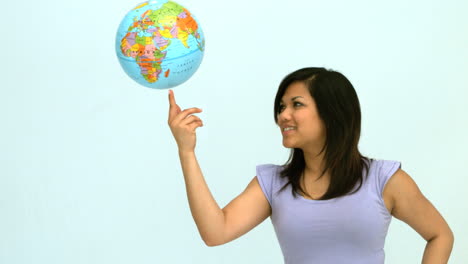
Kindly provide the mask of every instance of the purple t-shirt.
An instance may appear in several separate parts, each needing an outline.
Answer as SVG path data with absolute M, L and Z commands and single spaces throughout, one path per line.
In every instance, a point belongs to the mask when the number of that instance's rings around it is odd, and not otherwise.
M 291 184 L 281 192 L 277 193 L 280 188 L 286 183 L 288 179 L 279 177 L 282 166 L 270 164 L 258 165 L 256 170 L 259 183 L 272 209 L 271 219 L 284 257 L 285 264 L 342 264 L 383 264 L 385 259 L 384 245 L 389 225 L 392 217 L 385 206 L 382 195 L 384 187 L 390 178 L 401 166 L 400 162 L 374 159 L 371 163 L 369 173 L 362 186 L 357 193 L 328 200 L 311 200 L 298 195 L 295 199 L 291 194 Z

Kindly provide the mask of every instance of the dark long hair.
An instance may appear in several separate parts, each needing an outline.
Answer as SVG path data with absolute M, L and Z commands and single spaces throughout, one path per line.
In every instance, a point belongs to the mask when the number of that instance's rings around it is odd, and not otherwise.
M 320 117 L 326 127 L 326 138 L 325 143 L 320 153 L 324 152 L 325 167 L 320 176 L 321 177 L 328 171 L 330 175 L 330 184 L 326 192 L 319 200 L 326 200 L 357 192 L 362 186 L 364 179 L 363 169 L 367 170 L 365 176 L 369 169 L 370 159 L 361 155 L 358 149 L 361 125 L 361 113 L 359 101 L 355 90 L 349 80 L 341 73 L 323 68 L 303 68 L 291 73 L 285 77 L 279 85 L 274 104 L 274 118 L 277 125 L 280 108 L 280 102 L 287 88 L 294 82 L 304 82 L 315 102 Z M 292 186 L 292 193 L 295 198 L 299 192 L 306 193 L 300 186 L 300 180 L 305 168 L 305 161 L 302 149 L 292 148 L 287 162 L 283 165 L 283 169 L 280 173 L 280 177 L 289 179 L 287 183 L 279 191 L 284 190 L 290 183 Z M 359 181 L 359 185 L 354 191 L 352 190 Z

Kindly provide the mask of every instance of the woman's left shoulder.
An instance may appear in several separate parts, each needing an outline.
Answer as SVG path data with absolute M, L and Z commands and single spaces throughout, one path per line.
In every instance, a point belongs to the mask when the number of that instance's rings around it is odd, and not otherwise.
M 412 178 L 407 172 L 400 168 L 399 169 L 395 171 L 388 181 L 388 182 L 385 187 L 384 191 L 388 191 L 391 193 L 397 193 L 401 190 L 414 192 L 419 191 L 419 189 L 416 183 Z
M 389 179 L 383 191 L 383 196 L 389 200 L 393 206 L 397 205 L 413 203 L 414 205 L 414 202 L 423 200 L 424 198 L 417 184 L 407 172 L 400 168 L 393 173 L 393 174 Z
M 390 178 L 399 170 L 401 169 L 401 162 L 399 161 L 394 160 L 378 159 L 369 159 L 369 173 L 374 174 L 378 183 L 380 191 L 382 191 L 385 186 Z
M 396 172 L 397 169 L 401 168 L 401 162 L 396 160 L 386 159 L 380 159 L 370 158 L 368 159 L 370 167 L 374 167 L 374 168 L 379 170 L 382 173 Z

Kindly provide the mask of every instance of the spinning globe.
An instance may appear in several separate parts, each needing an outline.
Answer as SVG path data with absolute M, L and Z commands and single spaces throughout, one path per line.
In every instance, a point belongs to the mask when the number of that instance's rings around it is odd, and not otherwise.
M 121 65 L 126 74 L 138 83 L 149 88 L 166 89 L 177 86 L 185 82 L 196 72 L 200 65 L 204 54 L 205 38 L 197 19 L 184 7 L 175 2 L 166 0 L 142 2 L 125 15 L 118 28 L 115 43 L 116 54 Z

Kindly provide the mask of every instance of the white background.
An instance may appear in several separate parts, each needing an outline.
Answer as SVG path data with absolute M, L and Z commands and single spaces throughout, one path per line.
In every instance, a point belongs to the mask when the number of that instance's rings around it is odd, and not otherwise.
M 175 142 L 167 125 L 167 90 L 154 90 L 140 86 L 125 75 L 117 60 L 114 49 L 115 34 L 121 19 L 138 1 L 80 1 L 28 0 L 23 2 L 8 1 L 2 4 L 0 47 L 1 54 L 0 117 L 0 263 L 10 264 L 177 263 L 283 263 L 281 251 L 269 219 L 239 239 L 219 247 L 207 247 L 200 238 L 189 210 Z M 178 1 L 190 10 L 199 20 L 206 36 L 206 53 L 200 69 L 189 81 L 174 89 L 177 101 L 182 108 L 200 107 L 205 126 L 197 130 L 197 155 L 207 182 L 219 205 L 223 207 L 240 193 L 255 175 L 255 165 L 265 163 L 284 164 L 290 151 L 281 145 L 281 136 L 273 120 L 273 102 L 279 82 L 288 73 L 302 67 L 321 66 L 340 71 L 352 81 L 361 101 L 363 120 L 360 148 L 365 156 L 401 161 L 404 169 L 411 175 L 427 198 L 438 208 L 455 233 L 455 244 L 450 263 L 468 263 L 467 199 L 468 123 L 466 100 L 468 95 L 468 2 L 461 0 L 407 1 L 333 1 L 288 1 L 244 0 L 232 1 Z M 393 217 L 386 242 L 386 263 L 420 263 L 426 242 L 412 228 Z

